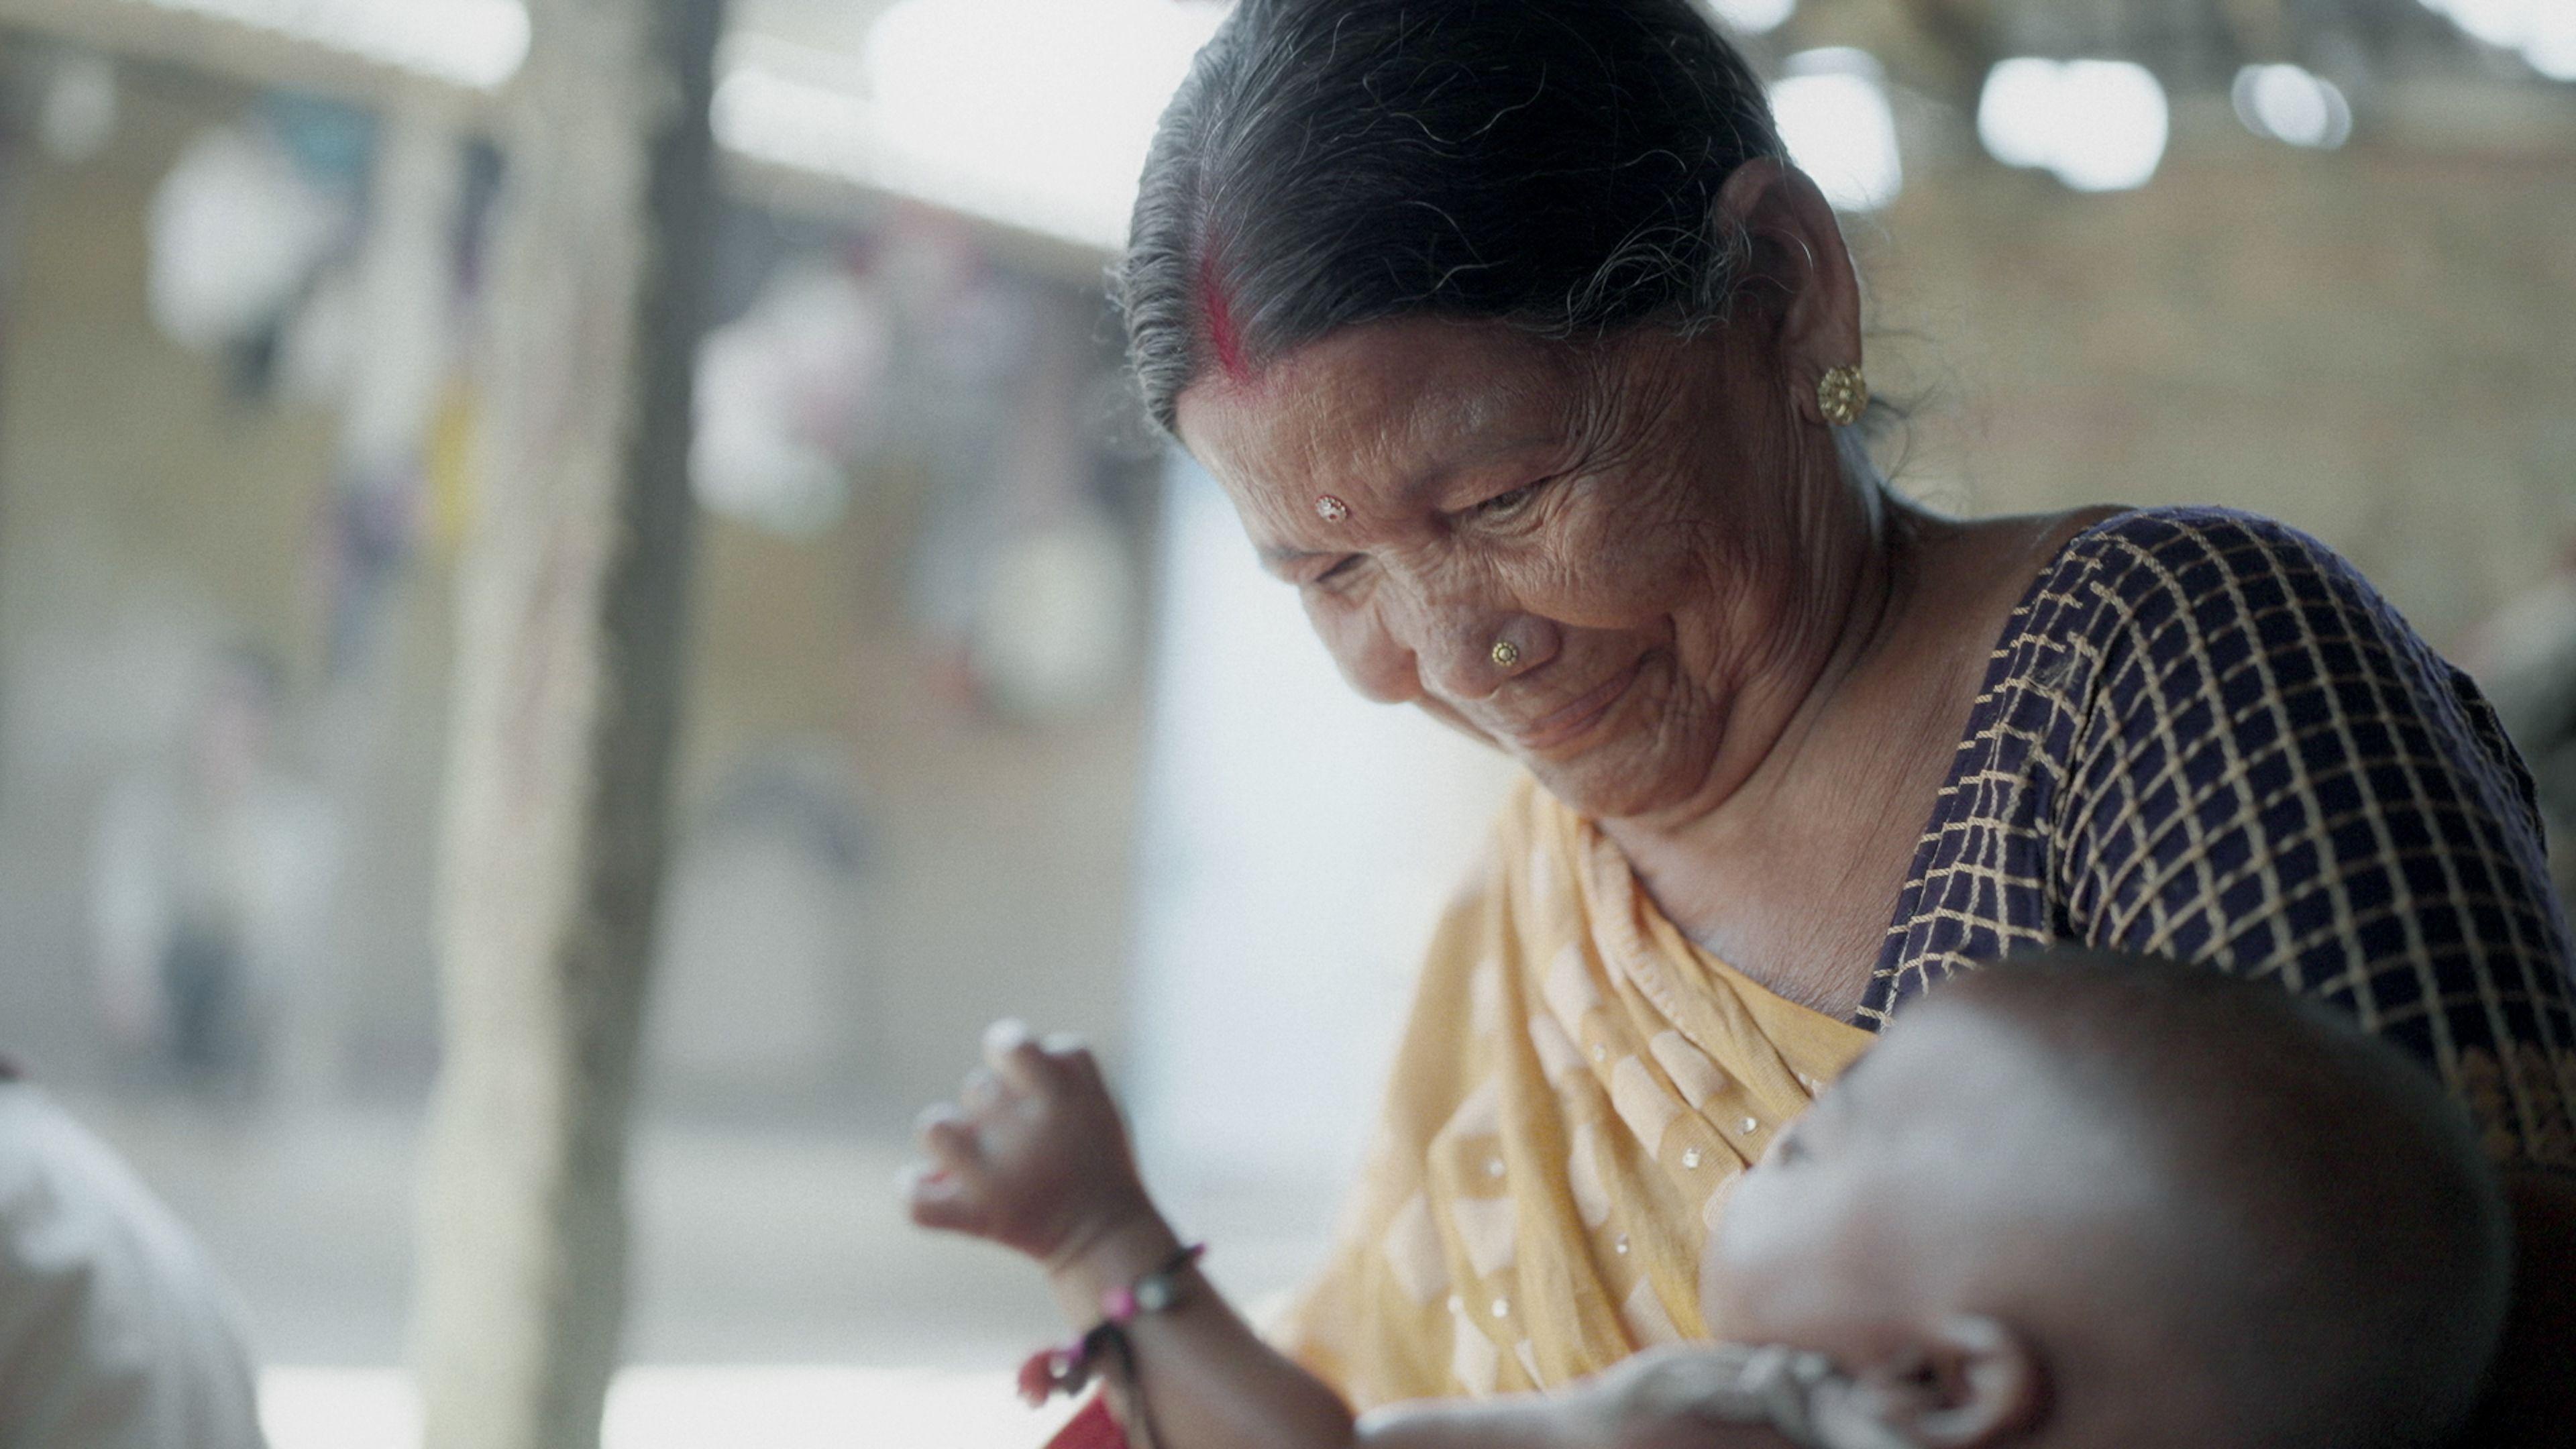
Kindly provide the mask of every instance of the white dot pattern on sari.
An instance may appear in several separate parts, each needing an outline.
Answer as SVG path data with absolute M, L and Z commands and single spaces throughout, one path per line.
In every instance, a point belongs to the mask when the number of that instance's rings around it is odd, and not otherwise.
M 1677 1032 L 1668 1030 L 1657 1034 L 1650 1043 L 1652 1054 L 1691 1109 L 1698 1110 L 1725 1088 L 1727 1081 L 1724 1073 Z
M 1422 982 L 1386 1122 L 1398 1146 L 1372 1175 L 1335 1269 L 1300 1304 L 1285 1344 L 1362 1408 L 1399 1398 L 1525 1390 L 1595 1372 L 1647 1343 L 1707 1335 L 1699 1310 L 1705 1202 L 1742 1167 L 1730 1126 L 1748 1107 L 1785 1120 L 1810 1098 L 1798 1075 L 1829 1081 L 1869 1038 L 1865 1032 L 1780 1001 L 1706 955 L 1651 911 L 1614 846 L 1551 799 L 1524 788 L 1507 814 L 1494 859 L 1513 863 L 1454 900 Z M 1549 872 L 1521 866 L 1541 855 L 1557 864 Z

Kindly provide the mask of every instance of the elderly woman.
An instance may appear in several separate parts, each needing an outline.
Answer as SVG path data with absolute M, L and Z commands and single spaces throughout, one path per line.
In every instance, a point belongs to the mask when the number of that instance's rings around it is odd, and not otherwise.
M 2576 1085 L 2568 936 L 2549 890 L 2527 777 L 2481 699 L 2344 560 L 2290 527 L 2222 509 L 2115 509 L 1973 521 L 1934 516 L 1894 494 L 1868 461 L 1861 289 L 1829 204 L 1787 159 L 1755 75 L 1685 0 L 1243 0 L 1164 117 L 1119 278 L 1135 368 L 1156 418 L 1224 485 L 1266 567 L 1293 589 L 1355 689 L 1415 707 L 1521 761 L 1529 773 L 1431 947 L 1377 1150 L 1344 1243 L 1287 1330 L 1294 1352 L 1357 1405 L 1559 1384 L 1664 1339 L 1705 1337 L 1702 1249 L 1738 1174 L 1895 1013 L 1984 960 L 2046 942 L 2179 956 L 2328 1002 L 2440 1074 L 2515 1178 L 2523 1285 L 2496 1414 L 2532 1443 L 2576 1420 L 2564 1404 Z M 1103 1284 L 1167 1251 L 1157 1228 L 1098 1225 Z

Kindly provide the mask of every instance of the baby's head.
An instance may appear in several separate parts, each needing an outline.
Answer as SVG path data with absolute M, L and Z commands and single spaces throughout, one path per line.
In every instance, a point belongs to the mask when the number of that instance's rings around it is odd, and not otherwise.
M 1922 1444 L 2191 1445 L 2220 1449 L 2385 1449 L 2442 1443 L 2467 1415 L 2501 1330 L 2509 1276 L 2509 1228 L 2499 1189 L 2462 1116 L 2423 1070 L 2279 988 L 2169 963 L 2063 952 L 1976 972 L 1911 1009 L 1735 1189 L 1703 1284 L 1714 1328 L 1728 1337 L 1822 1349 L 1883 1392 L 1890 1409 Z

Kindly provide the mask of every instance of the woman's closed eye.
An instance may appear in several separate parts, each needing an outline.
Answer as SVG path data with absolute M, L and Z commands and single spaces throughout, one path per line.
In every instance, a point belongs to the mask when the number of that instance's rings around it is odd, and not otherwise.
M 1332 586 L 1347 583 L 1366 559 L 1366 554 L 1352 554 L 1340 558 L 1324 569 L 1306 580 L 1308 585 Z
M 1540 480 L 1491 497 L 1469 509 L 1471 516 L 1482 522 L 1507 522 L 1527 512 L 1549 480 Z

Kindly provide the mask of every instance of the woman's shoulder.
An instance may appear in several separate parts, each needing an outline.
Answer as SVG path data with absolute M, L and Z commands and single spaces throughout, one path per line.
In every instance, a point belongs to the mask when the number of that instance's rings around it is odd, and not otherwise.
M 2078 799 L 2121 807 L 2137 783 L 2204 784 L 2260 763 L 2274 786 L 2294 754 L 2300 769 L 2341 779 L 2379 767 L 2447 778 L 2489 811 L 2522 827 L 2537 819 L 2532 779 L 2475 682 L 2423 639 L 2350 561 L 2313 536 L 2279 520 L 2223 507 L 2163 507 L 2122 511 L 2076 532 L 2041 571 L 2001 641 L 1969 738 L 2020 741 L 2017 770 L 2052 774 L 2070 794 L 2061 804 L 2081 817 Z
M 2061 686 L 2090 673 L 2095 684 L 2108 683 L 2122 665 L 2144 665 L 2154 674 L 2198 664 L 2231 676 L 2249 671 L 2281 686 L 2273 664 L 2300 676 L 2404 678 L 2447 695 L 2466 683 L 2352 563 L 2312 534 L 2270 517 L 2215 505 L 2129 509 L 2076 532 L 2033 582 L 2005 648 Z
M 2070 537 L 2040 585 L 2082 591 L 2098 604 L 2111 606 L 2107 618 L 2135 622 L 2140 613 L 2154 617 L 2185 603 L 2202 614 L 2258 611 L 2309 596 L 2333 596 L 2386 612 L 2390 607 L 2352 564 L 2324 542 L 2286 522 L 2242 510 L 2216 506 L 2171 506 L 2131 509 L 2102 520 Z
M 2078 778 L 2077 788 L 2124 798 L 2127 775 L 2143 772 L 2198 786 L 2252 769 L 2278 787 L 2285 769 L 2338 783 L 2377 773 L 2437 782 L 2518 830 L 2537 831 L 2537 801 L 2530 774 L 2474 679 L 2436 651 L 2349 560 L 2312 535 L 2275 519 L 2222 506 L 2134 509 L 2102 520 L 2074 536 L 2032 590 L 1999 692 L 2062 725 L 2051 755 Z

